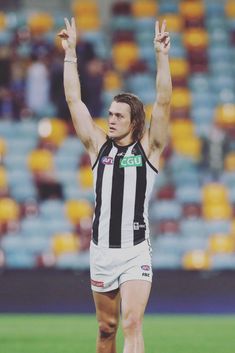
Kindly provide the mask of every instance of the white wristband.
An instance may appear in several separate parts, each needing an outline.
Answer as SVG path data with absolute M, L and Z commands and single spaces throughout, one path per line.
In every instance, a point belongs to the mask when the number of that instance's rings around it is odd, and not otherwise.
M 65 56 L 64 62 L 75 63 L 77 63 L 77 58 L 66 58 Z

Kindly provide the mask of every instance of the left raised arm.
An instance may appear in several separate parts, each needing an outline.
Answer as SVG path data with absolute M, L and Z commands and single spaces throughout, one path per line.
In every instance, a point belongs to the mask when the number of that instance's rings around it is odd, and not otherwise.
M 149 145 L 151 151 L 157 149 L 162 152 L 167 142 L 168 138 L 168 128 L 170 113 L 170 104 L 172 92 L 172 86 L 169 63 L 168 55 L 170 47 L 170 39 L 169 34 L 166 30 L 166 21 L 164 20 L 162 24 L 161 30 L 159 30 L 159 23 L 160 22 L 156 21 L 155 32 L 154 45 L 156 53 L 157 66 L 156 87 L 157 94 L 156 96 L 156 100 L 154 104 L 151 119 L 149 131 Z

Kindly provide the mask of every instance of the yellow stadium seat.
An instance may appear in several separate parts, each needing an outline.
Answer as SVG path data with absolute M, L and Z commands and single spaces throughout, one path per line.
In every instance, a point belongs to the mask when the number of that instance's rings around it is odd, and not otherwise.
M 185 19 L 200 19 L 204 17 L 205 11 L 205 7 L 203 1 L 199 0 L 189 1 L 191 0 L 185 0 L 180 2 L 180 8 L 179 6 L 180 12 Z
M 203 203 L 208 204 L 219 204 L 228 202 L 228 192 L 227 188 L 223 184 L 217 183 L 208 183 L 203 187 L 202 192 L 203 199 Z
M 231 222 L 230 234 L 234 237 L 235 240 L 235 220 L 234 218 Z
M 202 208 L 202 212 L 204 219 L 209 220 L 207 221 L 214 220 L 230 220 L 232 216 L 232 209 L 229 203 L 217 203 L 213 204 L 203 204 Z
M 95 31 L 100 29 L 100 19 L 96 16 L 98 15 L 88 15 L 90 14 L 76 18 L 75 19 L 76 23 L 78 23 L 79 29 L 80 30 L 85 32 L 88 31 Z
M 122 85 L 122 80 L 119 74 L 114 71 L 110 71 L 112 70 L 108 71 L 107 71 L 104 76 L 104 81 L 103 86 L 104 84 L 104 90 L 106 91 L 113 90 L 117 90 L 121 89 Z
M 69 233 L 63 233 L 59 234 L 55 234 L 53 237 L 52 242 L 52 249 L 56 256 L 60 255 L 64 253 L 77 253 L 79 250 L 79 240 L 77 236 L 73 234 Z
M 79 223 L 81 219 L 86 218 L 92 217 L 93 209 L 93 208 L 90 203 L 86 200 L 68 200 L 65 205 L 66 211 L 66 215 L 72 224 L 77 224 Z
M 208 45 L 209 40 L 208 35 L 208 34 L 204 29 L 200 28 L 188 28 L 183 34 L 183 41 L 186 48 L 190 50 L 191 49 L 199 49 L 206 48 Z
M 209 240 L 209 248 L 210 252 L 215 253 L 233 253 L 235 250 L 235 242 L 232 236 L 230 236 L 223 234 L 215 234 L 211 236 Z
M 95 118 L 95 122 L 97 126 L 98 125 L 106 134 L 108 131 L 108 122 L 106 118 Z
M 235 152 L 232 152 L 228 153 L 225 157 L 224 162 L 224 166 L 225 170 L 231 172 L 235 172 Z
M 174 58 L 170 59 L 170 67 L 172 79 L 186 78 L 188 76 L 189 72 L 189 65 L 187 60 L 183 58 Z
M 235 126 L 235 104 L 232 104 L 228 103 L 230 104 L 225 104 L 217 106 L 215 113 L 215 123 L 224 128 L 228 128 L 233 127 Z
M 176 88 L 173 90 L 171 104 L 172 109 L 183 108 L 190 108 L 191 106 L 191 100 L 192 100 L 190 91 L 186 88 Z
M 139 53 L 138 47 L 136 43 L 132 42 L 120 42 L 118 43 L 113 45 L 112 51 L 112 55 L 114 63 L 114 64 L 117 70 L 124 71 L 128 70 L 131 65 L 132 64 L 138 59 Z
M 225 4 L 225 12 L 228 18 L 230 18 L 234 19 L 235 17 L 235 4 L 234 0 L 227 0 L 227 2 Z
M 48 172 L 52 171 L 54 166 L 53 159 L 53 154 L 49 150 L 41 149 L 36 149 L 31 152 L 28 157 L 28 166 L 31 171 L 36 173 L 39 172 Z
M 81 167 L 78 171 L 78 175 L 79 185 L 84 189 L 88 189 L 93 187 L 93 176 L 92 171 L 90 167 L 91 166 L 83 166 L 85 167 Z
M 0 201 L 0 223 L 11 221 L 15 221 L 19 219 L 20 213 L 20 208 L 18 204 L 13 199 L 9 198 L 5 197 L 7 198 L 1 198 Z
M 202 144 L 201 146 L 201 141 L 197 136 L 193 135 L 189 136 L 187 136 L 183 138 L 173 138 L 172 141 L 173 148 L 174 148 L 177 153 L 178 151 L 178 153 L 191 158 L 195 160 L 199 160 L 201 156 L 201 150 Z
M 96 1 L 86 0 L 84 1 L 74 1 L 72 4 L 72 10 L 75 15 L 79 17 L 89 15 L 98 16 L 99 12 L 98 11 L 98 6 Z
M 185 253 L 182 260 L 183 268 L 187 270 L 206 270 L 210 269 L 211 265 L 211 260 L 209 255 L 207 251 L 198 250 L 194 250 Z
M 5 29 L 7 25 L 7 21 L 6 16 L 4 13 L 5 12 L 0 12 L 0 30 L 4 30 Z
M 167 13 L 166 14 L 159 16 L 158 19 L 160 22 L 161 24 L 164 19 L 165 19 L 167 23 L 167 31 L 172 32 L 181 32 L 183 28 L 183 23 L 182 18 L 179 14 Z
M 156 17 L 158 9 L 157 4 L 157 2 L 152 0 L 144 0 L 146 1 L 140 0 L 134 0 L 132 3 L 132 12 L 133 16 L 138 17 Z
M 0 137 L 0 161 L 2 160 L 6 153 L 7 149 L 6 143 L 4 139 Z
M 6 169 L 2 166 L 0 166 L 0 190 L 2 189 L 6 189 L 8 185 L 7 174 L 7 173 Z
M 30 29 L 33 34 L 40 34 L 45 33 L 52 30 L 54 25 L 54 20 L 52 16 L 48 13 L 40 12 L 42 13 L 35 13 L 29 16 L 28 21 L 28 25 Z
M 50 119 L 44 118 L 46 119 L 42 119 L 39 123 L 39 134 L 43 141 L 48 142 L 57 147 L 61 145 L 66 138 L 68 134 L 68 128 L 66 123 L 60 119 Z
M 192 136 L 194 136 L 194 124 L 192 120 L 187 119 L 173 119 L 170 125 L 170 134 L 173 139 L 179 139 L 186 138 Z

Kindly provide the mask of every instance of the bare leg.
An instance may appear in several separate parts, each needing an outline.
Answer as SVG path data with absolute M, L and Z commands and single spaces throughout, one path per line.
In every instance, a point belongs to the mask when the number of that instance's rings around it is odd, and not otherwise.
M 118 326 L 119 319 L 120 313 L 120 296 L 119 289 L 113 291 L 102 293 L 93 291 L 93 297 L 95 302 L 96 310 L 96 314 L 99 327 L 97 340 L 96 353 L 116 353 L 116 334 Z
M 142 325 L 144 313 L 149 296 L 151 287 L 151 283 L 147 281 L 137 280 L 131 280 L 133 281 L 128 281 L 122 284 L 120 289 L 121 297 L 122 318 L 122 322 L 124 337 L 124 349 L 123 353 L 144 353 L 144 343 L 142 329 Z

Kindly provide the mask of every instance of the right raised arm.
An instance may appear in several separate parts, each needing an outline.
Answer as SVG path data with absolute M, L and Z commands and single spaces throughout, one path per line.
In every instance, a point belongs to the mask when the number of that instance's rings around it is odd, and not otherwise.
M 90 154 L 96 157 L 101 146 L 106 140 L 106 133 L 98 127 L 94 122 L 86 106 L 81 99 L 81 91 L 80 82 L 77 70 L 76 45 L 76 27 L 74 18 L 71 19 L 71 25 L 66 17 L 65 19 L 66 30 L 65 28 L 58 34 L 62 41 L 62 45 L 65 51 L 64 68 L 64 85 L 65 95 L 71 115 L 74 126 L 77 134 L 80 139 Z

